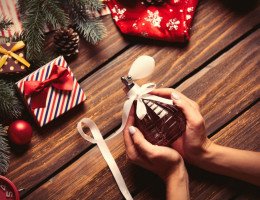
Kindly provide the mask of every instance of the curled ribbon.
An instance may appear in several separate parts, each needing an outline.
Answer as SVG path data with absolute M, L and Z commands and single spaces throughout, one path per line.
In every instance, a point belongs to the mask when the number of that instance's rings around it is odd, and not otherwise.
M 111 139 L 117 135 L 121 132 L 122 132 L 125 127 L 131 108 L 135 100 L 137 101 L 136 108 L 136 114 L 138 118 L 142 120 L 145 116 L 147 114 L 147 110 L 145 105 L 143 101 L 142 100 L 144 99 L 158 101 L 167 104 L 171 105 L 173 104 L 172 100 L 153 95 L 149 94 L 150 92 L 156 88 L 156 84 L 154 83 L 148 83 L 141 86 L 141 87 L 136 84 L 131 88 L 127 94 L 128 100 L 125 101 L 123 108 L 122 119 L 122 123 L 119 129 L 107 139 Z
M 45 107 L 49 87 L 51 86 L 57 89 L 62 90 L 71 91 L 73 88 L 73 78 L 70 74 L 67 68 L 56 65 L 54 65 L 50 74 L 49 78 L 43 81 L 25 81 L 24 84 L 24 93 L 26 97 L 32 96 L 31 97 L 31 107 L 32 109 Z
M 21 63 L 28 67 L 30 67 L 30 63 L 28 62 L 23 58 L 14 53 L 16 51 L 21 49 L 25 47 L 25 45 L 23 41 L 20 41 L 18 42 L 12 47 L 10 51 L 7 50 L 0 45 L 0 53 L 4 54 L 0 60 L 0 68 L 4 65 L 9 55 L 10 56 L 12 57 Z
M 121 192 L 125 198 L 127 200 L 133 200 L 133 199 L 128 189 L 120 171 L 108 147 L 100 132 L 100 131 L 96 125 L 91 119 L 87 118 L 83 118 L 77 125 L 77 129 L 81 136 L 86 140 L 92 143 L 97 144 L 101 152 L 103 157 L 107 163 L 114 177 Z M 89 128 L 93 136 L 93 138 L 85 134 L 82 128 L 82 124 L 83 122 L 85 126 Z

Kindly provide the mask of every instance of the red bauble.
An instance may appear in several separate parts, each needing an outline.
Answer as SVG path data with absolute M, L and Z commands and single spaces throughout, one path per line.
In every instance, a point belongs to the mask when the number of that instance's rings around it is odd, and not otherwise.
M 23 120 L 17 120 L 11 124 L 8 129 L 8 134 L 9 138 L 13 143 L 18 145 L 22 145 L 30 143 L 33 133 L 33 131 L 31 125 L 27 122 Z

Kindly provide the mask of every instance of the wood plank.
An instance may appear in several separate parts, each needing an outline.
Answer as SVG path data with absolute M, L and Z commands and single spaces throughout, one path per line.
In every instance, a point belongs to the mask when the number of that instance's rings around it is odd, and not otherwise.
M 225 200 L 232 199 L 239 194 L 239 199 L 257 199 L 260 194 L 259 188 L 249 184 L 237 180 L 222 176 L 207 172 L 194 167 L 189 166 L 188 171 L 190 178 L 190 189 L 191 199 L 202 200 L 214 200 L 212 199 L 218 200 L 220 199 Z M 240 149 L 256 151 L 260 151 L 260 137 L 259 133 L 260 129 L 260 102 L 233 121 L 220 131 L 211 138 L 215 142 L 221 145 L 227 146 Z M 136 196 L 135 199 L 140 200 L 151 199 L 163 199 L 165 187 L 156 188 L 159 184 L 164 185 L 158 180 L 157 183 L 152 185 L 152 187 L 147 188 Z
M 160 86 L 171 86 L 202 64 L 213 55 L 251 29 L 257 24 L 257 20 L 256 16 L 258 12 L 256 9 L 246 14 L 238 15 L 226 8 L 216 0 L 209 1 L 201 1 L 194 25 L 194 33 L 190 43 L 187 47 L 180 48 L 175 45 L 164 45 L 164 47 L 154 44 L 148 45 L 140 44 L 130 49 L 104 67 L 96 73 L 86 79 L 81 85 L 87 94 L 88 98 L 85 104 L 74 109 L 44 128 L 38 129 L 28 150 L 23 154 L 16 154 L 12 156 L 11 165 L 7 176 L 14 181 L 19 188 L 24 188 L 31 189 L 34 185 L 38 184 L 64 165 L 76 157 L 86 152 L 90 145 L 85 143 L 78 134 L 75 128 L 78 121 L 83 117 L 91 117 L 98 125 L 104 134 L 119 125 L 122 105 L 125 95 L 119 77 L 125 74 L 130 64 L 137 56 L 145 53 L 149 55 L 154 56 L 157 62 L 157 75 L 152 76 L 151 80 L 159 83 Z M 209 14 L 208 10 L 213 10 Z M 100 156 L 99 160 L 102 160 Z
M 202 105 L 202 112 L 205 117 L 207 123 L 207 127 L 210 133 L 230 120 L 238 113 L 253 102 L 259 95 L 257 92 L 259 87 L 256 87 L 257 79 L 256 72 L 258 59 L 254 59 L 257 55 L 258 46 L 255 42 L 259 34 L 259 30 L 241 42 L 225 54 L 205 68 L 206 73 L 198 73 L 198 79 L 182 92 Z M 60 193 L 66 199 L 76 198 L 94 199 L 99 198 L 118 199 L 122 198 L 120 193 L 111 174 L 107 168 L 105 163 L 97 147 L 95 147 L 53 178 L 47 182 L 31 194 L 27 199 L 34 199 L 36 196 L 38 199 L 49 198 L 61 198 Z M 130 190 L 134 194 L 138 193 L 151 184 L 151 175 L 137 169 L 126 161 L 126 157 L 124 151 L 124 145 L 122 135 L 119 135 L 112 140 L 107 142 L 111 151 L 115 157 Z M 251 49 L 247 52 L 245 49 Z M 237 99 L 238 96 L 242 98 Z M 233 88 L 239 88 L 236 90 Z

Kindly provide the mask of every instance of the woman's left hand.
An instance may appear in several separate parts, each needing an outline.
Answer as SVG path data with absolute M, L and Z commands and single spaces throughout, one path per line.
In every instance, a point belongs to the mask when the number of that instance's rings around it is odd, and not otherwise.
M 179 153 L 173 149 L 168 147 L 154 145 L 147 141 L 144 137 L 142 133 L 137 128 L 133 126 L 134 122 L 134 110 L 132 107 L 128 120 L 127 124 L 124 130 L 124 138 L 127 156 L 130 161 L 140 166 L 153 172 L 158 175 L 167 182 L 173 175 L 180 174 L 180 175 L 186 173 L 186 171 L 183 160 Z

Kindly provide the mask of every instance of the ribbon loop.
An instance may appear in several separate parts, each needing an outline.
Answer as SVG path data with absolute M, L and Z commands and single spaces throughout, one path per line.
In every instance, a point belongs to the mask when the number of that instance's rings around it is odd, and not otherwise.
M 22 57 L 21 57 L 14 53 L 16 51 L 21 49 L 25 47 L 25 45 L 23 41 L 20 41 L 16 43 L 15 44 L 11 49 L 10 51 L 6 50 L 5 48 L 0 45 L 0 53 L 4 54 L 4 55 L 0 60 L 0 68 L 4 65 L 8 57 L 9 56 L 13 57 L 15 59 L 19 62 L 28 67 L 30 67 L 30 63 L 27 61 Z
M 77 125 L 77 129 L 81 136 L 86 140 L 92 143 L 93 143 L 97 144 L 103 157 L 107 163 L 114 177 L 121 192 L 125 198 L 127 200 L 133 200 L 133 199 L 128 189 L 120 171 L 104 139 L 100 131 L 96 125 L 91 119 L 87 118 L 84 118 L 80 120 L 80 121 Z M 82 127 L 82 124 L 89 128 L 94 138 L 91 137 L 85 134 Z
M 24 84 L 24 93 L 26 97 L 32 96 L 31 97 L 31 107 L 32 109 L 45 107 L 46 103 L 48 89 L 51 85 L 52 86 L 57 89 L 62 90 L 71 91 L 73 88 L 73 78 L 70 74 L 67 68 L 56 65 L 54 65 L 50 74 L 49 78 L 43 81 L 25 81 Z

